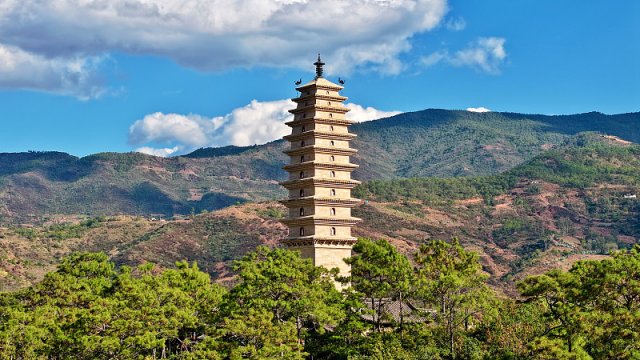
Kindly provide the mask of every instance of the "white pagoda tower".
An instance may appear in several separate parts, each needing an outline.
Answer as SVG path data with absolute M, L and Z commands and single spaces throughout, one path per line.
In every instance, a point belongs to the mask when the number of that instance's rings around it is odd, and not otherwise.
M 294 115 L 294 119 L 286 124 L 292 128 L 292 134 L 284 137 L 290 144 L 290 148 L 284 152 L 290 157 L 289 164 L 283 167 L 289 174 L 288 180 L 281 183 L 289 192 L 289 199 L 281 201 L 288 209 L 288 217 L 282 221 L 289 229 L 289 236 L 281 241 L 288 247 L 300 251 L 303 257 L 311 258 L 314 265 L 329 268 L 338 268 L 341 275 L 349 275 L 350 267 L 342 260 L 351 256 L 351 248 L 357 240 L 351 233 L 351 229 L 360 219 L 351 216 L 351 209 L 361 201 L 351 197 L 351 189 L 361 182 L 351 179 L 351 172 L 359 166 L 350 163 L 350 156 L 358 151 L 349 147 L 349 143 L 357 135 L 349 133 L 348 127 L 355 122 L 345 119 L 345 114 L 350 110 L 342 104 L 347 99 L 338 93 L 344 88 L 323 78 L 323 63 L 318 55 L 316 65 L 316 76 L 314 80 L 296 88 L 300 92 L 300 96 L 291 100 L 298 104 L 296 108 L 289 111 Z

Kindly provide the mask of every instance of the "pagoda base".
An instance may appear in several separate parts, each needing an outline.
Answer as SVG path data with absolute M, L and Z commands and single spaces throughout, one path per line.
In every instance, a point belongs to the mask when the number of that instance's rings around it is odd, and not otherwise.
M 338 245 L 326 245 L 322 244 L 306 245 L 295 245 L 291 242 L 284 241 L 284 244 L 291 250 L 296 251 L 300 251 L 302 257 L 311 259 L 313 264 L 316 266 L 321 266 L 328 269 L 338 268 L 338 276 L 350 276 L 350 265 L 344 262 L 344 259 L 352 257 L 352 242 L 348 245 L 344 244 Z M 336 282 L 336 287 L 341 288 L 341 286 Z

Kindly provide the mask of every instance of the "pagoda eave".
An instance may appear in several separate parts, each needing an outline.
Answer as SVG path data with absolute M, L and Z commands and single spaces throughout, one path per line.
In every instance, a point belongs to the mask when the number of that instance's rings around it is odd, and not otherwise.
M 316 88 L 318 89 L 327 90 L 341 91 L 343 88 L 342 86 L 332 83 L 324 79 L 323 83 L 318 83 L 317 81 L 313 81 L 306 84 L 300 86 L 295 89 L 301 93 L 305 91 L 304 90 Z
M 282 204 L 289 208 L 293 208 L 303 206 L 327 205 L 329 206 L 333 205 L 337 205 L 351 208 L 361 204 L 362 200 L 354 198 L 345 199 L 337 198 L 321 198 L 310 196 L 312 197 L 306 197 L 289 199 L 278 201 Z
M 281 240 L 283 244 L 288 247 L 316 246 L 340 247 L 348 249 L 352 247 L 357 241 L 357 238 L 353 237 L 334 238 L 330 237 L 321 237 L 309 236 L 307 237 L 289 237 Z
M 286 225 L 291 226 L 317 225 L 352 226 L 356 225 L 358 222 L 363 221 L 359 218 L 351 217 L 347 218 L 325 217 L 318 217 L 314 215 L 301 217 L 281 219 L 281 222 Z
M 300 179 L 286 181 L 278 183 L 287 189 L 297 189 L 310 186 L 331 187 L 343 189 L 352 189 L 362 182 L 355 180 L 339 180 L 328 178 L 306 178 Z
M 296 164 L 292 164 L 283 166 L 282 169 L 289 171 L 296 171 L 310 169 L 314 168 L 325 169 L 341 170 L 350 172 L 354 170 L 359 167 L 359 165 L 350 163 L 343 164 L 337 163 L 330 163 L 316 162 L 310 161 Z
M 349 141 L 358 136 L 356 134 L 348 133 L 344 133 L 328 132 L 315 130 L 311 130 L 300 133 L 284 136 L 283 138 L 288 141 L 296 141 L 312 137 L 325 139 L 336 140 L 342 140 Z
M 306 106 L 289 110 L 287 111 L 292 114 L 298 114 L 307 112 L 312 111 L 322 111 L 336 113 L 340 113 L 344 114 L 350 111 L 350 109 L 343 107 L 324 106 L 320 106 L 313 104 Z
M 359 123 L 353 120 L 345 119 L 323 118 L 316 117 L 312 117 L 314 118 L 309 118 L 297 120 L 293 120 L 285 123 L 285 125 L 292 127 L 305 125 L 313 123 L 323 124 L 330 125 L 344 125 L 348 126 Z
M 313 100 L 318 99 L 329 101 L 336 101 L 341 102 L 345 101 L 349 98 L 348 97 L 332 95 L 328 95 L 316 94 L 315 95 L 309 94 L 311 95 L 307 95 L 294 98 L 291 99 L 292 101 L 297 103 L 302 102 L 306 100 L 313 99 Z
M 351 155 L 357 153 L 356 149 L 347 148 L 343 148 L 323 147 L 313 145 L 309 145 L 295 149 L 289 149 L 282 152 L 286 154 L 292 156 L 302 155 L 310 153 L 316 153 L 338 155 Z

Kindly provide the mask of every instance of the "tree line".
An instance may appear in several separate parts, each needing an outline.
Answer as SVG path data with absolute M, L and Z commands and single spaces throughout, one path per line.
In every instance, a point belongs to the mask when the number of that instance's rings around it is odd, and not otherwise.
M 0 294 L 0 359 L 432 359 L 630 359 L 640 357 L 640 246 L 615 253 L 605 261 L 577 261 L 569 271 L 554 270 L 543 275 L 530 277 L 517 284 L 522 298 L 516 300 L 508 298 L 491 289 L 475 253 L 463 249 L 457 241 L 428 241 L 408 258 L 385 240 L 360 239 L 353 249 L 353 256 L 346 260 L 351 266 L 351 275 L 342 278 L 333 270 L 317 267 L 294 251 L 259 247 L 234 264 L 238 282 L 229 289 L 216 284 L 194 264 L 178 261 L 176 268 L 162 270 L 150 263 L 136 267 L 116 266 L 104 253 L 76 253 L 65 258 L 56 271 L 49 273 L 38 285 L 15 292 Z M 340 292 L 333 283 L 337 280 L 344 283 Z

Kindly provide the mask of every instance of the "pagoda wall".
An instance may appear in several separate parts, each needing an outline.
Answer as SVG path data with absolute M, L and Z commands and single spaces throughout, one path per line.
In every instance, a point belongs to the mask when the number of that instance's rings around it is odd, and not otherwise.
M 299 217 L 301 207 L 304 211 L 304 216 L 316 215 L 324 217 L 330 217 L 343 218 L 351 216 L 351 208 L 342 207 L 325 205 L 326 206 L 307 206 L 291 208 L 289 210 L 289 218 Z M 335 214 L 332 214 L 331 209 L 335 209 Z

